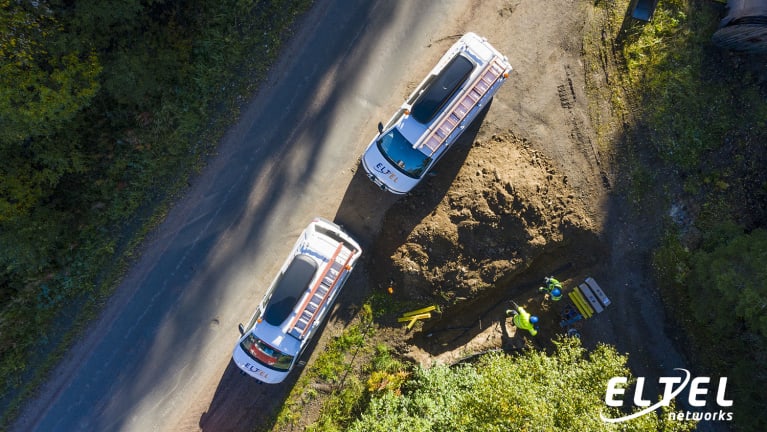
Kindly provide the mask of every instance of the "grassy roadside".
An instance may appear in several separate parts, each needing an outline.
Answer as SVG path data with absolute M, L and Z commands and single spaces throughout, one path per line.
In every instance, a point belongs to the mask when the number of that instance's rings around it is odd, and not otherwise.
M 767 264 L 764 228 L 767 223 L 767 177 L 764 173 L 767 164 L 762 145 L 767 137 L 767 78 L 756 57 L 720 50 L 710 42 L 723 11 L 721 3 L 672 0 L 660 2 L 651 23 L 624 21 L 628 1 L 598 2 L 609 24 L 585 41 L 586 64 L 598 65 L 605 56 L 614 56 L 618 68 L 609 79 L 614 88 L 606 91 L 603 77 L 592 78 L 591 94 L 623 121 L 622 128 L 602 119 L 599 102 L 590 108 L 601 136 L 621 138 L 614 153 L 618 167 L 623 166 L 622 190 L 637 209 L 655 205 L 668 216 L 661 222 L 663 233 L 653 253 L 652 266 L 670 323 L 683 331 L 686 354 L 701 373 L 729 377 L 735 388 L 735 425 L 744 430 L 764 430 L 765 424 L 759 413 L 767 398 L 764 391 L 767 375 L 757 372 L 767 367 L 767 329 L 759 309 L 767 292 L 763 269 Z
M 391 334 L 379 321 L 384 317 L 392 314 L 403 307 L 384 294 L 378 293 L 369 297 L 347 327 L 325 345 L 323 350 L 310 361 L 271 424 L 263 430 L 293 430 L 297 428 L 315 432 L 343 430 L 351 424 L 367 406 L 371 396 L 386 391 L 396 391 L 410 376 L 412 365 L 398 359 L 387 339 Z
M 168 209 L 184 190 L 188 179 L 203 166 L 228 127 L 237 119 L 240 108 L 263 80 L 289 34 L 296 18 L 310 7 L 312 0 L 299 0 L 288 2 L 221 2 L 214 5 L 197 4 L 185 13 L 183 20 L 176 15 L 164 30 L 179 39 L 151 43 L 171 85 L 158 84 L 149 69 L 142 69 L 141 47 L 117 57 L 105 52 L 102 89 L 126 87 L 125 99 L 135 95 L 136 101 L 116 98 L 117 90 L 99 97 L 72 122 L 74 131 L 66 138 L 81 140 L 82 146 L 96 149 L 92 172 L 65 177 L 59 187 L 77 199 L 66 208 L 56 202 L 56 213 L 45 214 L 46 208 L 36 210 L 34 223 L 54 228 L 16 227 L 18 232 L 31 231 L 30 240 L 42 245 L 35 247 L 57 257 L 44 264 L 35 264 L 39 274 L 19 281 L 0 280 L 16 291 L 0 312 L 0 339 L 3 343 L 0 371 L 1 429 L 9 426 L 24 400 L 46 379 L 46 371 L 50 371 L 104 305 L 137 252 L 145 236 L 163 220 Z M 143 78 L 156 86 L 142 95 Z M 173 25 L 196 30 L 190 36 Z M 25 257 L 11 256 L 12 263 Z M 126 76 L 125 68 L 135 73 Z

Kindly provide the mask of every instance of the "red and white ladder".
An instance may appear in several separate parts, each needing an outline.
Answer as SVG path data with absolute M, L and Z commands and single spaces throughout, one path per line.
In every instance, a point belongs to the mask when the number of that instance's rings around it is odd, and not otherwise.
M 313 286 L 309 294 L 297 311 L 298 312 L 289 326 L 289 333 L 299 339 L 303 339 L 312 325 L 317 315 L 325 302 L 341 278 L 344 272 L 349 270 L 348 265 L 352 258 L 355 252 L 353 249 L 345 249 L 343 243 L 339 243 L 332 257 L 325 266 L 321 275 Z
M 501 62 L 499 57 L 494 57 L 492 61 L 488 63 L 466 92 L 453 103 L 437 121 L 429 134 L 415 144 L 414 148 L 420 149 L 423 153 L 429 156 L 433 155 L 440 147 L 450 135 L 499 78 L 504 72 L 505 68 Z

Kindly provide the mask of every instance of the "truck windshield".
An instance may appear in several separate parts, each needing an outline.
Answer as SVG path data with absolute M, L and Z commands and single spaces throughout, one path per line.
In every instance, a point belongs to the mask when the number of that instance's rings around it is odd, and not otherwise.
M 431 162 L 431 158 L 427 156 L 418 150 L 413 148 L 411 143 L 395 128 L 381 136 L 376 142 L 379 149 L 386 159 L 401 172 L 406 175 L 413 178 L 419 179 Z
M 283 353 L 267 344 L 251 333 L 241 343 L 241 348 L 255 361 L 268 368 L 279 371 L 288 371 L 292 364 L 294 357 Z

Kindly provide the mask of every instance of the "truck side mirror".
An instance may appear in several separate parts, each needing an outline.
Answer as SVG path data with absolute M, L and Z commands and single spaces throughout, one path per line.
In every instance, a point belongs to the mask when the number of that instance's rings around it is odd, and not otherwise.
M 383 125 L 380 121 L 378 124 L 378 131 L 380 135 L 383 131 Z
M 241 335 L 244 335 L 245 331 L 244 327 L 242 323 L 239 323 L 238 326 L 239 331 Z

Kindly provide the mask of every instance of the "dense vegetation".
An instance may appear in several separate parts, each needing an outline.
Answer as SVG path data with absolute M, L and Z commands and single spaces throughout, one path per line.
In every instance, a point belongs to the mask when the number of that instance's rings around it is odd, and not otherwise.
M 398 360 L 386 344 L 371 342 L 382 338 L 373 337 L 379 329 L 371 322 L 372 311 L 367 304 L 360 315 L 361 319 L 328 344 L 307 369 L 293 388 L 274 425 L 266 430 L 291 430 L 305 426 L 306 431 L 430 431 L 589 430 L 691 431 L 695 423 L 668 419 L 675 405 L 618 425 L 604 422 L 599 415 L 616 418 L 628 413 L 605 406 L 606 377 L 624 376 L 633 381 L 626 365 L 627 357 L 619 354 L 611 346 L 601 345 L 589 353 L 582 347 L 579 339 L 561 337 L 554 341 L 554 353 L 530 349 L 515 355 L 492 353 L 482 355 L 473 363 L 423 368 Z M 322 396 L 319 412 L 308 416 L 306 412 L 317 405 L 318 387 L 330 393 Z
M 35 382 L 26 369 L 35 347 L 45 347 L 44 353 L 61 352 L 62 338 L 78 313 L 99 302 L 110 289 L 122 265 L 143 234 L 162 215 L 164 205 L 211 148 L 246 96 L 265 74 L 296 14 L 306 9 L 311 0 L 278 1 L 128 0 L 0 0 L 0 393 L 8 400 L 22 381 Z
M 666 304 L 691 343 L 689 355 L 711 375 L 728 376 L 734 384 L 735 423 L 744 430 L 765 430 L 767 423 L 763 410 L 767 402 L 767 269 L 767 154 L 763 145 L 767 140 L 767 75 L 763 68 L 763 58 L 727 52 L 714 47 L 710 41 L 723 9 L 715 3 L 684 0 L 669 0 L 660 3 L 651 24 L 629 28 L 622 47 L 627 74 L 626 85 L 642 97 L 638 106 L 639 120 L 635 134 L 634 160 L 640 161 L 634 171 L 633 184 L 644 190 L 644 200 L 658 199 L 657 191 L 661 191 L 662 207 L 674 209 L 666 227 L 666 235 L 654 254 L 653 262 Z
M 410 431 L 508 431 L 512 430 L 571 431 L 589 431 L 616 430 L 616 426 L 605 422 L 600 418 L 600 413 L 612 418 L 624 415 L 615 408 L 607 409 L 604 402 L 605 376 L 629 376 L 625 357 L 618 354 L 612 348 L 603 345 L 589 353 L 588 357 L 576 338 L 559 340 L 555 354 L 531 350 L 517 356 L 502 354 L 484 355 L 477 364 L 466 364 L 455 367 L 439 366 L 428 369 L 417 369 L 413 378 L 399 388 L 385 388 L 374 394 L 367 408 L 348 430 L 353 431 L 389 431 L 404 428 Z M 667 414 L 658 412 L 642 416 L 621 425 L 626 430 L 659 431 L 688 431 L 694 428 L 693 423 L 668 420 Z

